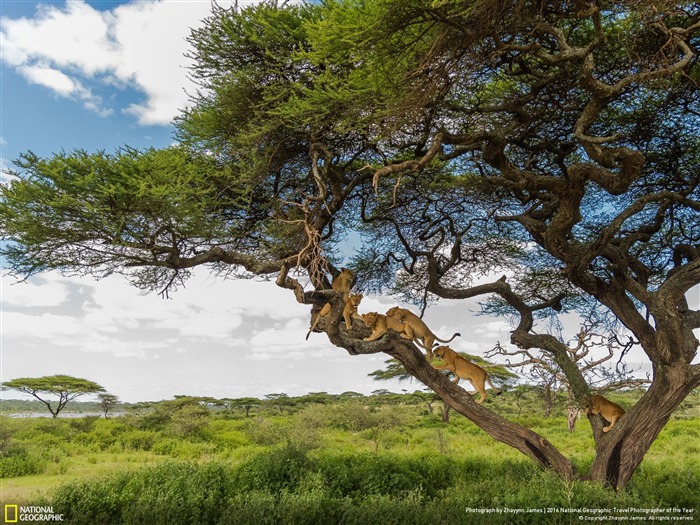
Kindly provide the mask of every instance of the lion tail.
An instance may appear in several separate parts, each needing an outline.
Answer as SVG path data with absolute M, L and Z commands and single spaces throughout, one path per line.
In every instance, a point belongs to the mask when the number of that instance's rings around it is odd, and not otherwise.
M 461 336 L 461 334 L 459 333 L 455 333 L 451 338 L 446 340 L 435 337 L 435 340 L 438 341 L 446 343 L 450 342 L 455 338 L 459 336 L 460 338 Z

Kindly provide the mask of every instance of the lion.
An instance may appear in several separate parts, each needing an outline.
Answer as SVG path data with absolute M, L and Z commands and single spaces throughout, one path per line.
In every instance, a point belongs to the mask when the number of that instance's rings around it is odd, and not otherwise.
M 364 295 L 360 293 L 358 294 L 349 294 L 347 299 L 344 304 L 343 313 L 343 317 L 348 330 L 352 330 L 352 318 L 362 318 L 358 313 L 358 307 Z M 330 313 L 331 307 L 330 303 L 326 303 L 319 312 L 306 335 L 306 339 L 308 340 L 310 334 L 316 327 L 321 318 L 328 315 Z
M 615 403 L 610 401 L 602 396 L 596 394 L 586 401 L 584 405 L 584 411 L 587 416 L 591 414 L 596 415 L 600 414 L 610 425 L 603 428 L 603 432 L 609 432 L 615 425 L 618 419 L 625 414 L 625 410 L 620 406 Z
M 346 268 L 341 268 L 341 271 L 334 278 L 332 282 L 331 286 L 334 291 L 342 293 L 344 300 L 347 300 L 350 291 L 355 281 L 355 276 L 352 271 Z
M 433 365 L 434 368 L 440 370 L 449 370 L 455 374 L 454 382 L 458 383 L 460 378 L 469 380 L 476 389 L 476 394 L 477 392 L 482 396 L 475 403 L 482 404 L 487 395 L 485 388 L 485 382 L 489 384 L 491 388 L 495 388 L 486 371 L 482 368 L 463 357 L 448 346 L 440 346 L 434 349 L 434 353 L 444 361 L 445 365 Z M 494 393 L 499 396 L 502 393 L 500 389 L 496 389 Z
M 406 333 L 406 325 L 403 323 L 393 318 L 374 312 L 371 312 L 361 315 L 362 319 L 373 332 L 363 341 L 375 341 L 384 335 L 388 330 L 392 330 L 400 334 L 403 339 L 411 339 L 413 338 Z
M 441 339 L 436 336 L 432 332 L 427 326 L 424 321 L 415 314 L 408 310 L 396 306 L 389 309 L 386 313 L 388 317 L 393 318 L 407 325 L 406 332 L 409 337 L 415 341 L 418 340 L 422 342 L 422 346 L 426 351 L 429 358 L 432 359 L 433 355 L 432 349 L 436 341 L 447 343 L 451 341 L 456 337 L 462 335 L 456 332 L 450 339 L 446 340 Z
M 334 278 L 331 284 L 331 288 L 337 292 L 342 293 L 344 303 L 343 316 L 348 330 L 352 329 L 352 317 L 359 317 L 357 314 L 357 308 L 363 297 L 362 293 L 351 296 L 350 291 L 355 281 L 355 276 L 352 271 L 346 268 L 341 268 L 341 270 Z M 321 318 L 326 316 L 330 313 L 331 307 L 331 303 L 326 303 L 319 312 L 306 335 L 306 340 L 308 340 L 310 334 L 316 327 Z

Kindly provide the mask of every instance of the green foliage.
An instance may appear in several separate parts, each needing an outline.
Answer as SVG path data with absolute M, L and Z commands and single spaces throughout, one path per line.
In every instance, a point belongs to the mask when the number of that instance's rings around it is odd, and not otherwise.
M 9 478 L 37 474 L 43 472 L 45 468 L 45 461 L 30 453 L 24 446 L 18 445 L 13 445 L 5 449 L 0 457 L 0 478 Z
M 30 152 L 23 155 L 16 163 L 25 176 L 0 190 L 4 198 L 0 203 L 0 229 L 4 237 L 15 241 L 1 248 L 10 266 L 23 276 L 50 269 L 66 269 L 72 266 L 71 261 L 82 260 L 80 272 L 90 273 L 99 277 L 117 271 L 129 274 L 120 257 L 125 257 L 135 264 L 144 263 L 139 250 L 147 250 L 162 239 L 169 238 L 171 246 L 173 236 L 196 237 L 202 241 L 235 228 L 231 220 L 225 226 L 216 216 L 221 211 L 234 209 L 241 198 L 240 193 L 221 179 L 223 173 L 212 159 L 193 155 L 180 148 L 140 151 L 125 149 L 112 155 L 80 151 L 59 154 L 49 159 L 42 159 Z M 143 275 L 143 281 L 136 279 L 135 284 L 145 286 L 149 281 L 169 278 L 169 271 L 156 269 Z M 24 203 L 16 206 L 9 203 Z
M 206 424 L 210 413 L 207 408 L 199 405 L 190 405 L 181 408 L 173 415 L 170 423 L 170 427 L 174 433 L 183 436 L 196 436 L 201 434 Z
M 105 416 L 105 418 L 108 417 L 108 413 L 118 404 L 118 397 L 115 395 L 107 393 L 98 394 L 98 398 L 100 406 Z
M 134 429 L 123 433 L 119 437 L 119 443 L 127 450 L 142 450 L 146 451 L 151 450 L 160 436 L 157 432 Z
M 77 484 L 58 492 L 54 503 L 71 523 L 137 523 L 166 524 L 213 523 L 215 517 L 225 505 L 225 493 L 230 487 L 227 474 L 221 465 L 211 463 L 204 465 L 169 463 L 136 475 L 121 474 L 98 486 L 90 484 Z

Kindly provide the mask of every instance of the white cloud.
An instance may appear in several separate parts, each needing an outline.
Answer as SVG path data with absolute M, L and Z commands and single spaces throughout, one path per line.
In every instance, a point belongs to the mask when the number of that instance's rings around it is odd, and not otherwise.
M 47 341 L 57 345 L 69 344 L 70 340 L 80 335 L 82 329 L 79 322 L 71 316 L 50 314 L 35 315 L 10 311 L 4 311 L 2 315 L 3 329 L 3 337 L 22 339 L 39 339 L 44 345 Z
M 133 2 L 119 6 L 110 11 L 98 11 L 82 0 L 74 0 L 61 5 L 40 4 L 33 18 L 0 19 L 0 43 L 3 48 L 2 60 L 30 81 L 47 87 L 57 95 L 79 100 L 85 108 L 103 115 L 109 114 L 110 109 L 104 107 L 101 98 L 93 93 L 96 88 L 108 86 L 132 87 L 144 95 L 144 101 L 120 109 L 134 115 L 142 125 L 168 124 L 187 103 L 186 89 L 194 90 L 187 76 L 187 59 L 183 56 L 187 48 L 186 38 L 192 28 L 210 13 L 210 0 L 179 2 L 171 1 Z
M 68 291 L 66 286 L 60 282 L 47 277 L 43 278 L 38 278 L 33 282 L 19 282 L 5 286 L 3 286 L 3 303 L 5 307 L 9 306 L 30 307 L 49 307 L 58 306 L 66 302 Z
M 64 96 L 68 96 L 75 92 L 78 87 L 78 83 L 73 80 L 62 72 L 52 68 L 43 66 L 23 66 L 17 69 L 28 80 L 32 83 L 41 85 L 50 88 L 58 94 Z
M 86 109 L 93 111 L 103 116 L 108 116 L 113 111 L 103 107 L 103 102 L 101 97 L 95 95 L 79 81 L 56 69 L 42 65 L 37 65 L 33 66 L 20 66 L 17 71 L 31 83 L 40 85 L 49 88 L 56 94 L 60 96 L 76 100 L 81 101 Z

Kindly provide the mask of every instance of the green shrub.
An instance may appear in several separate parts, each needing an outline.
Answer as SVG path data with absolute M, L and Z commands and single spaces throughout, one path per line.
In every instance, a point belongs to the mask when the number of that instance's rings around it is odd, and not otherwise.
M 267 419 L 261 417 L 248 420 L 245 428 L 245 432 L 251 442 L 255 444 L 264 445 L 273 445 L 283 441 L 288 437 L 288 432 L 286 428 Z
M 310 468 L 311 461 L 307 456 L 307 451 L 290 444 L 254 455 L 238 467 L 236 471 L 236 482 L 241 490 L 250 491 L 262 490 L 271 492 L 294 491 L 305 471 Z
M 45 469 L 46 465 L 45 461 L 31 454 L 23 446 L 15 445 L 6 451 L 6 455 L 0 456 L 0 478 L 11 478 L 42 473 Z
M 69 523 L 77 525 L 110 524 L 189 525 L 193 523 L 215 523 L 226 503 L 226 495 L 233 492 L 230 470 L 215 462 L 202 465 L 187 463 L 168 463 L 134 472 L 115 475 L 96 482 L 81 482 L 61 487 L 57 492 L 52 503 L 57 513 L 63 513 Z
M 147 451 L 152 449 L 154 445 L 160 438 L 160 434 L 156 432 L 151 431 L 134 429 L 130 431 L 122 433 L 119 437 L 119 443 L 120 441 L 126 450 L 140 450 Z
M 171 418 L 169 426 L 170 430 L 177 435 L 186 437 L 201 436 L 206 426 L 210 413 L 207 408 L 199 405 L 186 405 L 174 412 Z
M 229 430 L 215 433 L 210 439 L 219 447 L 223 449 L 235 448 L 243 446 L 249 445 L 250 441 L 244 432 L 236 430 Z
M 88 433 L 94 428 L 96 421 L 101 418 L 98 416 L 83 416 L 85 417 L 70 419 L 69 424 L 70 428 L 77 432 Z
M 212 443 L 197 443 L 175 438 L 164 438 L 153 445 L 152 452 L 159 455 L 164 455 L 179 459 L 198 459 L 205 454 L 212 454 L 216 448 L 216 445 Z

